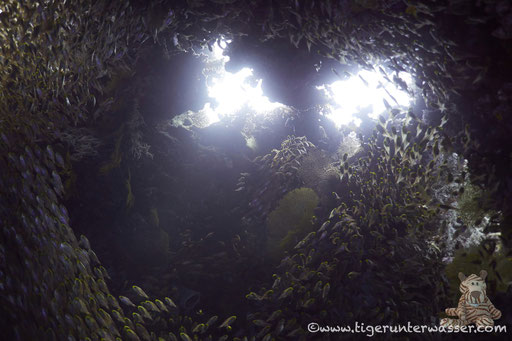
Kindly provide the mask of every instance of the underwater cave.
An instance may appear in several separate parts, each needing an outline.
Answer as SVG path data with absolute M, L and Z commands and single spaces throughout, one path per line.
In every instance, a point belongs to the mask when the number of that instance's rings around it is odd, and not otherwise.
M 113 1 L 4 0 L 0 4 L 0 322 L 4 340 L 350 340 L 367 338 L 417 340 L 456 339 L 459 335 L 438 330 L 438 326 L 495 327 L 470 335 L 477 339 L 509 339 L 512 328 L 512 80 L 512 2 L 500 0 L 282 0 L 135 0 Z M 432 329 L 419 332 L 392 330 L 408 324 Z

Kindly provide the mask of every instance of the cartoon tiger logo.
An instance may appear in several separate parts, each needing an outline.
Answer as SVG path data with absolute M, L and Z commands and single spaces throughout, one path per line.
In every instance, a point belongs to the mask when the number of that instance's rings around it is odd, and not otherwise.
M 458 319 L 444 318 L 440 320 L 440 325 L 444 327 L 459 327 L 474 324 L 478 326 L 494 326 L 494 320 L 501 318 L 501 311 L 495 308 L 486 295 L 486 288 L 485 279 L 488 273 L 484 270 L 481 270 L 479 276 L 472 274 L 467 277 L 461 272 L 458 275 L 461 282 L 459 289 L 462 294 L 459 300 L 458 308 L 447 308 L 445 311 L 448 316 L 458 316 Z

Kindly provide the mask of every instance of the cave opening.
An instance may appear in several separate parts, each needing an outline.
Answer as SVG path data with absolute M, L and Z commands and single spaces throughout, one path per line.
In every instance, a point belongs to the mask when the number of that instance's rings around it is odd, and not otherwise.
M 313 334 L 307 325 L 314 320 L 321 326 L 358 322 L 374 325 L 412 324 L 435 326 L 445 317 L 445 308 L 457 306 L 461 275 L 479 274 L 487 284 L 487 295 L 503 315 L 493 317 L 493 324 L 511 326 L 512 316 L 505 303 L 511 298 L 510 232 L 512 192 L 510 135 L 512 93 L 510 51 L 512 7 L 505 1 L 261 1 L 212 0 L 179 2 L 163 1 L 92 2 L 8 1 L 0 6 L 0 35 L 6 39 L 0 55 L 2 89 L 0 127 L 0 217 L 3 228 L 0 237 L 2 324 L 11 339 L 32 339 L 42 332 L 49 339 L 113 338 L 151 339 L 333 339 L 331 334 Z

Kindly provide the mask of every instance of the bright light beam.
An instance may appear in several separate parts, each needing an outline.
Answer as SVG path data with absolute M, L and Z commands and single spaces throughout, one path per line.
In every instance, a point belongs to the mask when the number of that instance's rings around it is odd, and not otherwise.
M 229 56 L 224 56 L 223 53 L 228 44 L 232 41 L 231 40 L 223 41 L 225 40 L 221 40 L 217 43 L 213 44 L 212 49 L 212 55 L 215 60 L 222 60 L 225 62 L 229 61 Z
M 411 104 L 412 100 L 411 96 L 406 92 L 400 89 L 377 72 L 363 70 L 347 80 L 337 81 L 329 85 L 324 85 L 316 88 L 323 91 L 327 98 L 331 100 L 333 104 L 325 115 L 335 123 L 339 127 L 342 125 L 347 125 L 352 122 L 359 127 L 361 120 L 353 116 L 363 108 L 370 106 L 372 107 L 372 111 L 369 117 L 377 119 L 378 115 L 386 110 L 384 99 L 393 107 L 407 107 Z M 398 76 L 410 87 L 412 82 L 412 78 L 410 74 L 401 71 Z
M 249 85 L 248 79 L 253 75 L 253 70 L 249 68 L 244 68 L 236 73 L 230 73 L 225 70 L 225 64 L 230 58 L 222 55 L 224 49 L 229 41 L 220 40 L 219 44 L 214 44 L 210 53 L 211 64 L 221 62 L 222 66 L 215 73 L 208 76 L 210 78 L 207 86 L 208 96 L 216 102 L 216 105 L 209 104 L 203 108 L 203 110 L 211 124 L 218 121 L 225 116 L 233 115 L 246 104 L 258 114 L 265 114 L 283 105 L 279 103 L 271 102 L 263 93 L 261 86 L 262 80 L 258 78 L 256 86 Z
M 241 108 L 250 98 L 247 90 L 248 86 L 245 84 L 245 80 L 252 75 L 252 69 L 244 68 L 236 73 L 223 72 L 222 77 L 212 79 L 213 86 L 208 86 L 208 96 L 214 99 L 218 104 L 215 109 L 217 112 L 225 114 L 230 114 Z

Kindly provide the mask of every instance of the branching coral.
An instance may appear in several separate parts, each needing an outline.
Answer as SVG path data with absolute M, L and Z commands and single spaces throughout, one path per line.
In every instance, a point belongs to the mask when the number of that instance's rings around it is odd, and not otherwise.
M 316 149 L 309 152 L 302 160 L 297 174 L 300 180 L 304 185 L 313 189 L 320 193 L 321 183 L 325 181 L 330 176 L 334 176 L 338 177 L 337 169 L 331 165 L 332 161 L 325 152 L 319 149 Z

